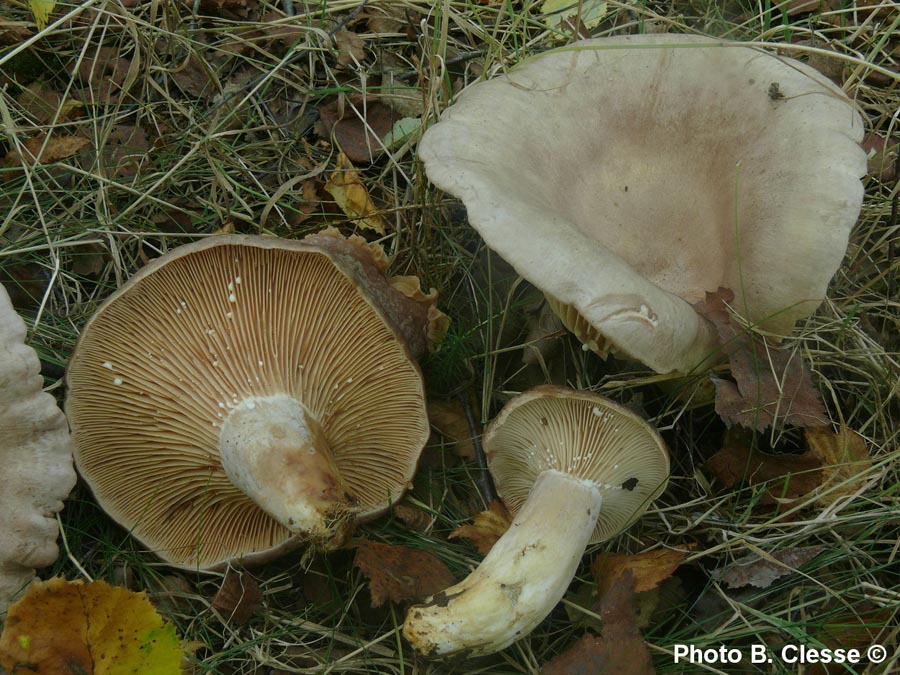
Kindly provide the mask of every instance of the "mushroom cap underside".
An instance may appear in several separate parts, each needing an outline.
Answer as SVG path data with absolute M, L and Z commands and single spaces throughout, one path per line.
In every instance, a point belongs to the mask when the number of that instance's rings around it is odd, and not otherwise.
M 343 271 L 330 252 L 309 243 L 236 235 L 205 239 L 175 250 L 145 267 L 107 301 L 85 326 L 69 366 L 67 410 L 73 429 L 77 466 L 105 510 L 165 560 L 186 567 L 210 568 L 239 557 L 246 562 L 262 561 L 298 544 L 292 534 L 233 485 L 224 473 L 219 457 L 219 432 L 224 419 L 245 399 L 286 395 L 298 400 L 322 428 L 341 476 L 359 504 L 358 519 L 376 517 L 401 497 L 411 479 L 429 431 L 421 375 L 403 340 L 364 290 Z
M 538 475 L 547 470 L 560 471 L 597 484 L 602 497 L 600 513 L 591 542 L 596 543 L 613 537 L 641 515 L 666 486 L 669 472 L 668 452 L 662 439 L 652 426 L 628 409 L 592 392 L 546 385 L 533 388 L 510 401 L 485 432 L 484 445 L 490 471 L 494 479 L 498 493 L 513 514 L 517 513 L 526 501 Z

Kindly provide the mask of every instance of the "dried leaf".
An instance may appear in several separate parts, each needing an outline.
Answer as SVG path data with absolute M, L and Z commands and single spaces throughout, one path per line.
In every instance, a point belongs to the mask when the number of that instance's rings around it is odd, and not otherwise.
M 726 568 L 714 571 L 713 576 L 729 588 L 739 588 L 750 585 L 759 588 L 767 588 L 777 579 L 793 573 L 801 566 L 811 560 L 824 550 L 824 546 L 809 546 L 782 550 L 771 555 L 771 559 L 762 558 L 754 553 L 736 560 Z
M 413 530 L 420 532 L 425 532 L 431 527 L 434 521 L 434 517 L 421 509 L 403 504 L 395 504 L 392 508 L 394 516 L 408 527 Z
M 358 174 L 345 154 L 341 152 L 338 157 L 338 169 L 331 173 L 324 187 L 327 192 L 332 195 L 338 205 L 348 218 L 355 221 L 362 228 L 372 230 L 381 235 L 385 234 L 385 222 L 378 212 L 361 182 Z
M 335 41 L 338 52 L 337 60 L 340 65 L 349 66 L 364 60 L 365 56 L 365 41 L 363 37 L 356 33 L 345 28 L 341 28 L 335 35 Z
M 122 94 L 130 87 L 129 74 L 133 63 L 127 58 L 122 57 L 120 49 L 113 47 L 100 47 L 94 54 L 84 53 L 82 58 L 70 66 L 70 74 L 77 74 L 80 79 L 89 86 L 83 93 L 84 98 L 90 103 L 102 105 L 118 102 Z
M 55 578 L 45 582 L 34 583 L 24 597 L 10 608 L 0 641 L 0 667 L 11 673 L 29 673 L 35 675 L 74 675 L 84 673 L 95 675 L 115 675 L 126 672 L 138 672 L 144 675 L 178 675 L 184 654 L 173 624 L 164 622 L 143 593 L 136 593 L 99 581 L 86 584 Z
M 218 611 L 230 622 L 237 625 L 242 625 L 247 622 L 262 602 L 262 593 L 257 582 L 250 574 L 229 568 L 226 573 L 221 585 L 211 602 L 211 606 Z
M 822 484 L 819 490 L 821 495 L 816 502 L 827 506 L 844 497 L 854 494 L 869 479 L 865 476 L 859 476 L 872 467 L 872 461 L 863 437 L 851 430 L 845 428 L 836 434 L 829 428 L 810 428 L 805 430 L 805 437 L 811 453 L 820 459 L 822 466 Z
M 361 99 L 351 97 L 342 101 L 336 98 L 332 101 L 318 108 L 323 136 L 333 136 L 339 147 L 352 162 L 363 163 L 372 162 L 384 152 L 383 140 L 392 130 L 396 116 L 390 107 L 378 102 L 369 102 L 363 107 Z
M 473 517 L 473 523 L 469 525 L 464 525 L 457 528 L 449 535 L 448 539 L 465 538 L 471 541 L 482 555 L 486 555 L 501 536 L 506 532 L 512 521 L 512 517 L 501 501 L 495 499 L 489 506 L 488 510 L 480 512 Z
M 773 455 L 755 449 L 752 444 L 752 436 L 749 432 L 731 430 L 726 434 L 724 447 L 706 462 L 704 469 L 714 476 L 726 489 L 730 489 L 746 481 L 750 486 L 771 481 L 766 493 L 762 497 L 759 503 L 771 505 L 783 500 L 798 498 L 813 491 L 821 484 L 823 477 L 820 460 L 814 452 L 808 451 L 801 454 L 787 454 Z
M 387 600 L 397 603 L 408 601 L 419 601 L 444 589 L 453 584 L 454 578 L 447 566 L 432 554 L 426 551 L 409 547 L 386 544 L 365 540 L 356 545 L 356 555 L 354 563 L 369 580 L 369 586 L 373 607 L 379 607 Z
M 868 174 L 874 176 L 882 182 L 886 183 L 894 180 L 896 176 L 898 152 L 900 152 L 900 143 L 895 139 L 888 140 L 885 136 L 870 131 L 864 138 L 861 145 L 867 153 L 868 162 L 867 167 Z
M 90 140 L 81 136 L 49 136 L 44 134 L 26 140 L 22 145 L 22 153 L 18 153 L 14 148 L 9 151 L 3 161 L 3 166 L 10 167 L 20 164 L 28 165 L 53 163 L 69 157 L 90 144 Z
M 29 27 L 30 22 L 18 21 L 13 21 L 0 16 L 0 45 L 5 46 L 14 46 L 20 44 L 31 37 L 33 34 Z
M 35 81 L 22 90 L 16 98 L 17 102 L 25 109 L 38 124 L 43 125 L 50 124 L 55 117 L 58 121 L 70 120 L 79 116 L 83 111 L 83 106 L 81 102 L 70 99 L 63 102 L 62 94 L 42 81 Z
M 564 652 L 543 666 L 542 675 L 654 675 L 649 652 L 636 625 L 632 588 L 633 578 L 629 570 L 617 577 L 616 581 L 600 599 L 600 608 L 603 630 L 600 636 L 586 635 Z
M 472 434 L 463 404 L 457 400 L 429 400 L 428 405 L 428 414 L 430 423 L 442 436 L 453 444 L 454 453 L 458 456 L 465 459 L 475 459 L 475 453 Z
M 122 178 L 133 177 L 139 172 L 142 162 L 146 161 L 150 145 L 144 131 L 140 126 L 120 125 L 115 125 L 102 140 L 102 145 L 98 151 L 99 160 L 104 169 L 104 174 L 109 177 Z
M 760 338 L 751 335 L 731 321 L 726 305 L 734 299 L 733 291 L 721 288 L 715 293 L 707 293 L 705 303 L 698 303 L 697 310 L 714 324 L 718 332 L 723 352 L 727 354 L 734 382 L 716 379 L 716 412 L 728 425 L 735 424 L 762 431 L 775 423 L 803 426 L 821 426 L 827 423 L 828 417 L 820 395 L 813 382 L 809 371 L 803 363 L 799 354 L 776 350 L 767 346 Z
M 694 546 L 688 545 L 685 550 L 659 549 L 638 554 L 604 553 L 597 556 L 592 565 L 592 573 L 597 582 L 601 593 L 605 593 L 617 579 L 627 571 L 632 573 L 634 581 L 634 592 L 639 593 L 656 588 L 664 580 L 672 575 Z

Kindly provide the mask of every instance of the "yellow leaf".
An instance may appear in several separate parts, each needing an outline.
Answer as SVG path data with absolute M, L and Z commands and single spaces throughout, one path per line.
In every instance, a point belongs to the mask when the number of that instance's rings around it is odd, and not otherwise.
M 635 592 L 643 592 L 656 588 L 662 581 L 671 576 L 694 546 L 686 545 L 684 550 L 659 549 L 638 554 L 606 553 L 598 556 L 592 566 L 592 572 L 598 583 L 601 595 L 608 590 L 618 577 L 629 571 L 633 574 Z
M 124 675 L 138 672 L 144 675 L 180 675 L 184 654 L 173 624 L 164 622 L 145 595 L 99 581 L 86 584 L 54 578 L 44 582 L 34 583 L 23 598 L 10 607 L 0 642 L 0 670 L 33 675 L 74 675 L 78 673 L 93 675 Z
M 509 527 L 512 519 L 504 505 L 498 500 L 493 500 L 489 506 L 488 510 L 475 514 L 472 525 L 464 525 L 457 528 L 449 535 L 449 539 L 460 538 L 467 538 L 473 543 L 482 555 L 486 555 L 497 541 Z
M 40 30 L 46 27 L 49 17 L 55 6 L 57 0 L 29 0 L 29 4 L 35 19 L 36 26 Z
M 541 9 L 549 26 L 558 27 L 562 24 L 577 18 L 585 28 L 591 29 L 600 24 L 607 12 L 607 2 L 599 0 L 553 0 L 544 0 Z
M 872 467 L 872 461 L 863 437 L 851 430 L 843 428 L 836 434 L 827 428 L 805 428 L 805 438 L 811 452 L 821 460 L 823 480 L 818 492 L 822 493 L 817 500 L 819 504 L 830 505 L 839 499 L 854 494 L 872 475 L 865 472 Z
M 331 173 L 324 187 L 327 192 L 332 195 L 340 208 L 351 220 L 357 221 L 360 227 L 373 230 L 381 235 L 385 235 L 385 222 L 376 209 L 351 162 L 344 153 L 340 152 L 338 156 L 338 169 Z

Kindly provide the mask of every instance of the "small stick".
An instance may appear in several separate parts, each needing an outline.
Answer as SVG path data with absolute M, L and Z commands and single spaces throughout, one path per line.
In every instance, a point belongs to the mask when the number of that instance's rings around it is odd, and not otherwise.
M 479 473 L 477 482 L 486 506 L 499 499 L 487 466 L 487 462 L 481 441 L 481 436 L 476 425 L 470 399 L 466 392 L 460 392 L 459 398 L 463 406 L 473 445 L 476 463 L 478 464 Z

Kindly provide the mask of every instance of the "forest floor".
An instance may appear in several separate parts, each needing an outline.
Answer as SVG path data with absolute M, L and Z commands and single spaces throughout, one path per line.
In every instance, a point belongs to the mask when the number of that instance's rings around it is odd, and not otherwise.
M 440 292 L 439 306 L 453 321 L 441 348 L 422 362 L 434 426 L 412 489 L 388 515 L 358 528 L 351 547 L 326 555 L 289 555 L 275 562 L 230 573 L 228 584 L 260 590 L 239 609 L 219 593 L 225 573 L 190 573 L 167 568 L 98 507 L 85 483 L 79 482 L 59 518 L 64 535 L 59 563 L 41 575 L 103 580 L 145 592 L 194 649 L 192 673 L 273 675 L 285 673 L 523 673 L 555 672 L 640 673 L 635 654 L 647 649 L 657 673 L 884 673 L 900 667 L 900 239 L 896 150 L 900 137 L 900 6 L 888 2 L 831 0 L 635 2 L 530 0 L 269 2 L 262 0 L 60 1 L 39 31 L 25 2 L 17 0 L 0 9 L 0 278 L 28 323 L 50 391 L 64 399 L 64 370 L 80 329 L 106 297 L 148 261 L 183 243 L 215 233 L 263 234 L 296 239 L 329 226 L 382 243 L 394 274 L 414 274 Z M 465 86 L 509 70 L 526 57 L 580 38 L 641 33 L 692 33 L 750 42 L 807 62 L 843 88 L 864 116 L 870 158 L 863 209 L 824 304 L 771 351 L 803 360 L 825 404 L 829 422 L 811 432 L 777 419 L 765 432 L 729 430 L 710 402 L 710 373 L 683 378 L 655 374 L 641 365 L 591 354 L 556 325 L 540 333 L 542 296 L 483 244 L 458 201 L 431 186 L 416 155 L 418 139 Z M 670 486 L 631 529 L 606 543 L 590 546 L 563 602 L 527 637 L 494 656 L 453 663 L 418 661 L 397 630 L 416 591 L 393 590 L 374 607 L 371 587 L 386 585 L 385 574 L 419 580 L 434 572 L 417 558 L 385 573 L 360 560 L 375 542 L 426 551 L 458 581 L 483 557 L 470 538 L 448 536 L 488 507 L 472 441 L 512 395 L 544 382 L 592 390 L 637 410 L 659 429 L 671 450 Z M 750 661 L 753 644 L 849 649 L 885 645 L 887 662 L 846 667 Z M 673 658 L 677 645 L 741 650 L 741 662 L 686 666 Z M 615 595 L 617 566 L 633 567 L 642 584 Z M 540 337 L 544 355 L 526 366 L 522 354 Z M 346 190 L 354 189 L 364 214 L 346 205 Z

